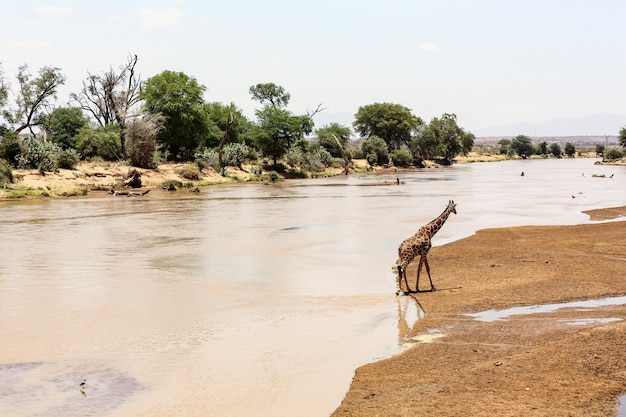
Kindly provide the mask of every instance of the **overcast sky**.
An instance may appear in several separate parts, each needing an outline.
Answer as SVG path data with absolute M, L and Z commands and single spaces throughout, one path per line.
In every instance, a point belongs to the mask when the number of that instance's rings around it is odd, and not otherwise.
M 249 86 L 267 81 L 283 86 L 292 96 L 289 109 L 298 114 L 315 108 L 320 102 L 324 108 L 316 127 L 334 121 L 350 126 L 358 107 L 377 102 L 399 103 L 426 121 L 445 113 L 456 113 L 460 126 L 475 133 L 490 127 L 527 123 L 541 123 L 560 118 L 580 118 L 601 112 L 625 117 L 612 132 L 575 132 L 581 134 L 616 134 L 626 121 L 626 2 L 619 0 L 482 0 L 377 0 L 128 0 L 88 1 L 68 0 L 40 1 L 22 0 L 3 7 L 0 41 L 0 59 L 6 77 L 14 81 L 18 66 L 27 64 L 33 74 L 44 66 L 59 67 L 68 80 L 59 95 L 59 104 L 67 104 L 70 92 L 78 92 L 88 73 L 99 74 L 126 63 L 128 52 L 139 56 L 137 68 L 144 80 L 165 70 L 182 71 L 207 87 L 205 100 L 237 104 L 251 119 L 258 104 L 250 99 Z M 522 132 L 499 132 L 513 136 Z

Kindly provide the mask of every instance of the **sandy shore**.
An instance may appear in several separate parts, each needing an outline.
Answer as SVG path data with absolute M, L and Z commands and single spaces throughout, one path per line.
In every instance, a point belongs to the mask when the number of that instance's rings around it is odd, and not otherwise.
M 510 308 L 626 295 L 626 220 L 606 223 L 556 227 L 522 227 L 484 230 L 471 237 L 432 249 L 428 257 L 437 291 L 413 294 L 425 311 L 425 316 L 417 322 L 412 331 L 411 336 L 430 335 L 431 342 L 417 344 L 400 355 L 358 368 L 347 396 L 332 416 L 615 416 L 620 396 L 626 393 L 626 304 L 599 308 L 568 308 L 549 313 L 511 316 L 507 319 L 490 322 L 479 321 L 465 314 Z M 592 219 L 604 219 L 626 215 L 626 207 L 588 212 Z M 413 287 L 416 270 L 413 264 L 407 272 Z M 421 283 L 428 288 L 428 279 Z

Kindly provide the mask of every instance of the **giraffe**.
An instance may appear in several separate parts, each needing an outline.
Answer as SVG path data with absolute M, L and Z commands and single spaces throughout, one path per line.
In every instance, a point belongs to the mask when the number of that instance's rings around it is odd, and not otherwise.
M 416 292 L 419 292 L 419 279 L 422 266 L 424 264 L 426 268 L 431 286 L 431 292 L 436 290 L 431 280 L 430 270 L 427 258 L 428 253 L 432 246 L 431 239 L 443 225 L 451 213 L 456 214 L 456 205 L 451 199 L 445 210 L 437 218 L 420 228 L 415 235 L 403 241 L 398 249 L 399 258 L 397 262 L 398 282 L 399 286 L 403 277 L 408 292 L 412 292 L 408 284 L 406 274 L 406 269 L 416 256 L 420 257 L 417 273 L 416 288 Z

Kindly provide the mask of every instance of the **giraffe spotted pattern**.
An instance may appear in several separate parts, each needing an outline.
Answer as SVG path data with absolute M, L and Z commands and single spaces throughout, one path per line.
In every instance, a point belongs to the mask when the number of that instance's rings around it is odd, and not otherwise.
M 451 199 L 446 208 L 440 216 L 422 227 L 411 237 L 403 241 L 398 249 L 399 258 L 397 262 L 399 278 L 398 279 L 398 286 L 403 277 L 408 292 L 412 292 L 408 284 L 406 274 L 406 268 L 415 258 L 419 256 L 419 263 L 417 271 L 416 286 L 415 291 L 419 292 L 419 281 L 422 265 L 425 265 L 431 287 L 430 291 L 436 291 L 431 278 L 430 270 L 427 258 L 428 253 L 432 246 L 431 239 L 444 224 L 451 213 L 456 214 L 456 205 Z

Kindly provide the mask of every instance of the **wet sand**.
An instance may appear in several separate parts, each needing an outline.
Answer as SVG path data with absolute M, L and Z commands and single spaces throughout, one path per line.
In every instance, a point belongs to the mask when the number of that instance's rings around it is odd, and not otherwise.
M 437 291 L 412 294 L 425 310 L 425 317 L 417 322 L 412 331 L 413 336 L 427 340 L 390 359 L 366 365 L 357 369 L 350 390 L 333 416 L 529 416 L 615 416 L 620 396 L 626 392 L 626 305 L 607 306 L 598 308 L 567 308 L 547 313 L 512 316 L 506 319 L 489 322 L 476 320 L 467 314 L 520 306 L 529 306 L 626 295 L 626 220 L 605 223 L 570 226 L 520 227 L 479 231 L 476 235 L 432 249 L 428 258 Z M 592 219 L 608 219 L 626 214 L 626 207 L 588 212 Z M 416 270 L 414 264 L 408 268 L 409 283 L 414 287 Z M 422 275 L 422 289 L 428 288 L 428 279 Z

